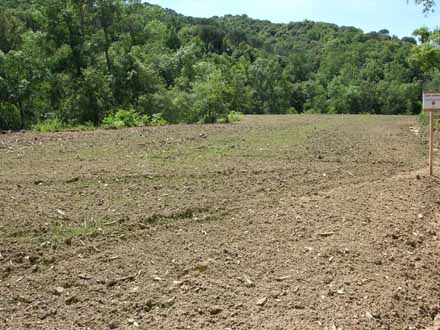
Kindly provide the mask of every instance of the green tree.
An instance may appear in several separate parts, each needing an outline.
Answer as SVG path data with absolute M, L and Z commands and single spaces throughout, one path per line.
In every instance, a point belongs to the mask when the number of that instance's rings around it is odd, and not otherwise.
M 268 21 L 254 20 L 244 15 L 219 17 L 207 19 L 187 17 L 140 0 L 5 0 L 0 2 L 0 98 L 2 127 L 27 127 L 50 116 L 70 124 L 90 121 L 99 124 L 104 117 L 120 110 L 135 111 L 138 115 L 161 116 L 169 122 L 213 122 L 225 119 L 230 111 L 261 114 L 270 113 L 320 112 L 353 113 L 416 113 L 420 108 L 420 81 L 438 81 L 440 76 L 439 32 L 420 28 L 415 34 L 423 44 L 418 47 L 415 38 L 397 38 L 387 29 L 364 34 L 360 29 L 308 21 L 285 24 L 274 24 Z M 436 3 L 432 1 L 415 1 L 431 11 Z M 396 104 L 392 103 L 390 97 L 396 98 Z
M 198 78 L 193 87 L 194 92 L 193 115 L 190 121 L 193 122 L 213 123 L 226 118 L 229 111 L 228 96 L 228 86 L 220 70 L 209 63 L 205 62 L 200 62 L 197 69 L 198 73 Z
M 431 34 L 430 30 L 426 27 L 422 27 L 417 29 L 413 32 L 413 36 L 414 36 L 418 37 L 420 42 L 423 44 L 428 43 L 430 40 Z
M 424 44 L 413 48 L 411 54 L 409 58 L 409 63 L 415 67 L 420 68 L 423 72 L 428 73 L 432 70 L 437 70 L 440 66 L 440 49 L 430 44 Z

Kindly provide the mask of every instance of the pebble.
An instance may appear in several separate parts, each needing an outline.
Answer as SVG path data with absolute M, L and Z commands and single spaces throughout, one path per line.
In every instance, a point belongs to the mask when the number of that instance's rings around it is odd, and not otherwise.
M 60 295 L 64 292 L 64 288 L 62 287 L 58 287 L 54 288 L 54 294 L 59 296 Z
M 264 297 L 262 298 L 258 300 L 257 299 L 256 305 L 260 306 L 264 306 L 267 302 L 267 297 Z
M 246 287 L 255 287 L 255 286 L 254 282 L 247 276 L 245 275 L 243 276 L 244 282 Z
M 133 293 L 138 293 L 139 291 L 139 287 L 134 287 L 128 292 Z
M 119 326 L 119 322 L 115 320 L 111 321 L 109 324 L 109 328 L 112 329 L 117 329 Z
M 209 311 L 209 312 L 211 315 L 215 315 L 219 314 L 224 310 L 219 306 L 214 306 L 210 308 Z

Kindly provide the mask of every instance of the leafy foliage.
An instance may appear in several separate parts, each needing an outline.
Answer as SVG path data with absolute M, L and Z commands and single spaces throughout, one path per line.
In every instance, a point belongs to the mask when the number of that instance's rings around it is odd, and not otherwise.
M 202 19 L 187 17 L 138 0 L 35 0 L 29 1 L 9 0 L 0 2 L 0 129 L 15 129 L 35 126 L 44 129 L 57 129 L 58 125 L 69 127 L 85 123 L 109 125 L 113 127 L 186 122 L 229 122 L 239 112 L 247 114 L 277 114 L 311 112 L 326 113 L 418 113 L 420 109 L 421 82 L 438 78 L 440 63 L 439 45 L 440 33 L 421 28 L 413 34 L 424 44 L 419 47 L 413 37 L 397 38 L 387 30 L 365 33 L 358 29 L 308 21 L 285 24 L 274 24 L 241 16 L 230 16 Z M 433 1 L 419 1 L 429 10 L 433 8 Z M 58 121 L 45 122 L 50 116 Z
M 37 123 L 32 126 L 33 130 L 41 132 L 55 132 L 63 130 L 67 128 L 65 124 L 60 120 L 57 118 L 52 118 L 54 119 L 49 119 L 37 122 Z
M 163 117 L 161 113 L 154 113 L 150 121 L 151 124 L 156 126 L 160 126 L 167 125 L 167 122 Z M 146 124 L 145 120 L 144 123 L 145 124 Z
M 88 131 L 92 130 L 96 128 L 93 123 L 89 122 L 82 124 L 68 124 L 55 117 L 55 118 L 46 119 L 38 122 L 36 124 L 32 125 L 32 129 L 36 131 L 43 132 L 48 132 L 71 131 Z
M 161 113 L 156 113 L 151 116 L 147 115 L 140 115 L 132 109 L 128 110 L 118 109 L 114 115 L 109 115 L 103 119 L 102 123 L 105 127 L 112 128 L 135 127 L 150 125 L 154 125 L 159 126 L 167 124 L 167 121 L 163 118 Z
M 113 115 L 109 115 L 104 118 L 102 122 L 104 126 L 111 128 L 117 128 L 130 127 L 141 126 L 143 123 L 140 116 L 136 112 L 132 110 L 126 110 L 120 109 Z
M 238 122 L 242 120 L 243 116 L 243 114 L 239 112 L 232 111 L 228 114 L 227 118 L 227 122 L 229 123 Z
M 21 118 L 20 113 L 18 109 L 15 105 L 8 103 L 0 103 L 0 129 L 17 129 L 21 127 Z

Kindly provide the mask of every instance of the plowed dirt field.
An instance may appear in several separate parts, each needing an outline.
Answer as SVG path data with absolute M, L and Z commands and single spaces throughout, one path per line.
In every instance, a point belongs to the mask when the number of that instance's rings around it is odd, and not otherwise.
M 12 133 L 0 135 L 0 329 L 268 329 L 345 329 L 424 329 L 432 327 L 440 310 L 440 178 L 427 176 L 427 148 L 423 131 L 418 136 L 409 128 L 418 126 L 416 117 L 346 116 L 251 116 L 234 125 L 185 125 L 72 133 Z

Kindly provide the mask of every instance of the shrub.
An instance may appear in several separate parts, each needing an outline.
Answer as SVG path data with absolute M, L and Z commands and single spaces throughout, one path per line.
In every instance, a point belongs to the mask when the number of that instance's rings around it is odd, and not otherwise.
M 242 119 L 243 115 L 242 113 L 234 111 L 230 111 L 226 116 L 219 119 L 218 122 L 219 123 L 223 124 L 227 123 L 231 123 L 240 121 Z
M 109 115 L 103 119 L 101 123 L 104 126 L 110 127 L 114 126 L 114 122 L 115 120 L 113 115 Z
M 162 113 L 157 113 L 150 116 L 146 114 L 141 116 L 133 110 L 118 110 L 114 115 L 110 115 L 104 118 L 102 122 L 103 126 L 111 128 L 137 127 L 150 125 L 155 125 L 159 126 L 166 125 L 167 121 L 162 117 Z
M 14 105 L 9 103 L 0 103 L 0 129 L 11 130 L 19 129 L 21 126 L 21 117 L 19 109 Z
M 289 114 L 298 114 L 298 111 L 294 108 L 296 107 L 289 107 L 286 113 Z
M 242 120 L 243 116 L 243 114 L 239 112 L 233 111 L 231 111 L 227 116 L 228 123 L 229 122 L 237 122 Z
M 32 128 L 33 130 L 41 132 L 57 132 L 66 129 L 67 127 L 60 119 L 56 118 L 51 118 L 53 119 L 49 119 L 42 121 L 40 121 L 33 125 Z
M 140 121 L 139 115 L 132 110 L 118 110 L 115 115 L 116 120 L 119 121 L 123 122 L 126 127 L 133 127 L 138 125 Z
M 131 127 L 140 126 L 144 124 L 143 122 L 144 118 L 139 116 L 133 109 L 128 110 L 124 110 L 120 109 L 114 115 L 110 115 L 104 118 L 102 122 L 103 125 L 109 127 L 116 128 Z
M 147 114 L 143 115 L 141 118 L 140 116 L 140 120 L 144 126 L 146 126 L 150 124 L 151 122 L 151 117 Z
M 151 124 L 154 125 L 158 126 L 162 126 L 167 124 L 167 121 L 161 116 L 163 116 L 162 113 L 156 113 L 155 115 L 154 113 L 151 119 Z

